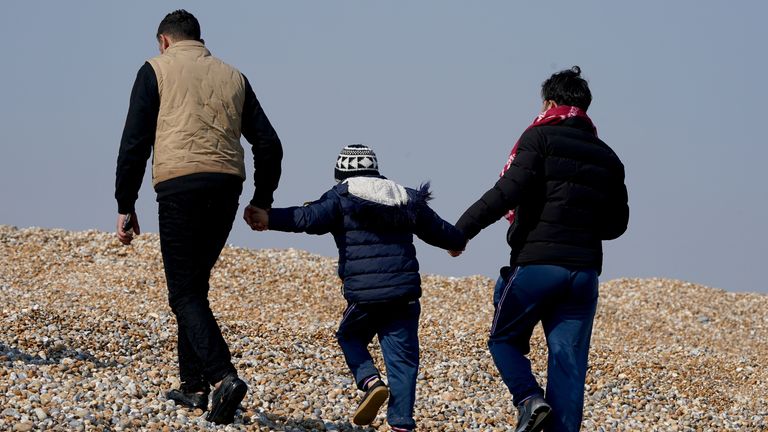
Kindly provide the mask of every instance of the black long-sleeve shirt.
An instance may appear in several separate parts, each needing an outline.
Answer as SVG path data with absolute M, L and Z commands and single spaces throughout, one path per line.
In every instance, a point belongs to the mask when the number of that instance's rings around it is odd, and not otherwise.
M 156 75 L 151 65 L 146 61 L 138 72 L 131 94 L 129 107 L 117 161 L 115 195 L 118 205 L 118 213 L 125 214 L 134 212 L 134 207 L 154 142 L 160 103 L 160 99 Z M 281 174 L 282 146 L 278 136 L 265 114 L 247 78 L 243 76 L 245 83 L 245 99 L 242 114 L 241 133 L 252 146 L 254 169 L 254 181 L 255 191 L 250 203 L 256 207 L 269 208 L 273 201 L 273 192 L 277 187 Z M 161 195 L 194 187 L 207 177 L 213 180 L 230 174 L 202 173 L 167 180 L 156 185 L 156 191 Z

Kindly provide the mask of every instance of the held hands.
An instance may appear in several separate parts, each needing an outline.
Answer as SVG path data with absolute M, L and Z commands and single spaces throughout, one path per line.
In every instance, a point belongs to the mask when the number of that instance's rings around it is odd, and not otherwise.
M 469 241 L 465 240 L 464 247 L 462 250 L 449 250 L 447 251 L 450 256 L 452 257 L 456 257 L 460 256 L 463 253 L 466 248 L 468 242 Z
M 268 229 L 269 221 L 268 211 L 265 209 L 259 208 L 251 205 L 247 205 L 244 211 L 243 218 L 247 224 L 251 227 L 252 230 L 259 231 L 264 231 Z
M 134 234 L 139 235 L 140 233 L 140 229 L 136 212 L 128 214 L 118 214 L 116 234 L 120 242 L 125 245 L 128 245 L 132 242 Z

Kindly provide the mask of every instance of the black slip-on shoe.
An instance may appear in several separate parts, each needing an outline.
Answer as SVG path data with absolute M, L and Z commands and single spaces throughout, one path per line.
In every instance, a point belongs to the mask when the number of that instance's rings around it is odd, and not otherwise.
M 229 424 L 233 422 L 235 412 L 246 393 L 248 388 L 245 382 L 238 378 L 236 375 L 232 374 L 225 377 L 222 381 L 218 389 L 214 390 L 212 397 L 211 408 L 206 417 L 206 420 L 218 424 Z
M 169 390 L 166 394 L 167 399 L 174 401 L 176 405 L 180 405 L 192 409 L 201 409 L 206 412 L 208 405 L 208 398 L 209 392 L 205 391 L 201 393 L 196 391 L 189 391 L 182 386 L 181 388 Z
M 518 425 L 514 432 L 540 432 L 544 426 L 544 422 L 551 411 L 550 405 L 540 396 L 535 396 L 526 400 L 518 406 L 519 415 L 518 416 Z
M 390 394 L 388 388 L 382 380 L 378 380 L 369 387 L 353 416 L 353 423 L 361 426 L 368 425 L 373 422 L 379 410 Z

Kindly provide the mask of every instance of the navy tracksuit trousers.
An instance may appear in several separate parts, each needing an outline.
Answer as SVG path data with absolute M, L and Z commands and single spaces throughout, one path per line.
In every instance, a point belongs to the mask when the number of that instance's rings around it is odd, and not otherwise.
M 489 347 L 495 363 L 516 404 L 531 396 L 542 395 L 553 408 L 546 427 L 547 432 L 578 431 L 582 422 L 584 389 L 592 327 L 598 296 L 598 279 L 596 270 L 574 270 L 552 265 L 528 265 L 517 267 L 506 280 L 502 277 L 497 283 L 494 296 L 495 314 L 489 338 Z M 530 360 L 526 357 L 530 350 L 529 342 L 534 328 L 538 321 L 542 323 L 548 346 L 548 364 L 546 392 L 539 386 L 532 373 Z
M 390 392 L 387 414 L 387 421 L 390 426 L 413 430 L 416 426 L 413 416 L 416 383 L 418 372 L 419 358 L 418 326 L 420 311 L 420 304 L 418 300 L 407 302 L 398 302 L 379 304 L 361 304 L 351 303 L 346 308 L 337 333 L 337 338 L 349 367 L 359 388 L 363 390 L 362 386 L 366 379 L 379 373 L 367 348 L 374 336 L 378 335 L 387 372 L 387 379 Z

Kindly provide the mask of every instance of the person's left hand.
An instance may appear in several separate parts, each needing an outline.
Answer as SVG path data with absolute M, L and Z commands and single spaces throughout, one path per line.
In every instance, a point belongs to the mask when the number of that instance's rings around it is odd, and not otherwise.
M 267 210 L 250 205 L 245 208 L 243 217 L 246 223 L 250 226 L 252 230 L 263 231 L 268 229 L 268 225 L 269 218 Z
M 448 253 L 451 257 L 456 257 L 460 256 L 463 252 L 464 251 L 459 251 L 449 250 Z

